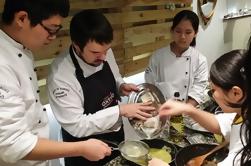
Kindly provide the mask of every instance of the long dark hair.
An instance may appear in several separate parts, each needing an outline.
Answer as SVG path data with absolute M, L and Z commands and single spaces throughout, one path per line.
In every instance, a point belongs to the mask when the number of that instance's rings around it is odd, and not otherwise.
M 190 21 L 195 32 L 196 33 L 198 32 L 199 24 L 199 19 L 197 15 L 197 14 L 192 11 L 188 10 L 183 10 L 181 11 L 175 15 L 171 29 L 171 30 L 175 30 L 173 29 L 183 20 L 188 20 Z M 190 44 L 190 46 L 195 46 L 196 44 L 196 39 L 195 36 L 193 40 Z
M 246 54 L 247 57 L 244 65 L 244 69 L 243 71 L 246 78 L 247 88 L 247 104 L 247 108 L 245 113 L 243 116 L 243 121 L 244 119 L 241 130 L 243 133 L 244 137 L 242 138 L 242 142 L 245 146 L 243 148 L 241 152 L 242 152 L 241 161 L 241 165 L 246 165 L 246 166 L 250 165 L 251 161 L 251 121 L 251 97 L 250 99 L 251 91 L 251 73 L 250 69 L 251 63 L 251 38 L 250 36 L 249 43 L 249 48 Z
M 245 99 L 242 104 L 228 103 L 229 107 L 241 108 L 241 112 L 243 119 L 243 121 L 240 132 L 240 136 L 242 143 L 244 147 L 236 156 L 241 153 L 242 153 L 241 157 L 241 161 L 240 165 L 246 164 L 251 157 L 251 142 L 250 138 L 251 120 L 251 103 L 250 99 L 251 89 L 250 72 L 251 58 L 250 60 L 251 52 L 251 43 L 248 51 L 242 50 L 234 50 L 227 53 L 223 55 L 214 62 L 211 67 L 210 74 L 210 78 L 213 83 L 221 88 L 225 92 L 229 91 L 233 86 L 237 86 L 241 88 L 244 94 Z M 235 158 L 233 162 L 237 159 Z

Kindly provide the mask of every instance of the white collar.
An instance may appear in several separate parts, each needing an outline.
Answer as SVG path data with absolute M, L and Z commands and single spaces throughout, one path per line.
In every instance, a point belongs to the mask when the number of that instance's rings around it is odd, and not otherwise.
M 85 72 L 84 71 L 84 76 L 86 76 L 86 77 L 93 74 L 94 73 L 101 70 L 103 68 L 103 64 L 100 65 L 96 67 L 88 64 L 79 57 L 76 53 L 74 49 L 73 48 L 73 52 L 80 66 Z
M 0 38 L 4 39 L 6 41 L 12 45 L 13 46 L 19 49 L 24 49 L 25 47 L 21 44 L 16 41 L 7 34 L 2 30 L 0 28 Z
M 180 57 L 190 57 L 191 56 L 191 52 L 193 48 L 194 47 L 189 46 L 189 48 L 185 51 L 182 53 Z M 168 45 L 168 46 L 171 53 L 174 53 L 172 54 L 176 57 L 175 53 L 171 50 L 171 44 Z

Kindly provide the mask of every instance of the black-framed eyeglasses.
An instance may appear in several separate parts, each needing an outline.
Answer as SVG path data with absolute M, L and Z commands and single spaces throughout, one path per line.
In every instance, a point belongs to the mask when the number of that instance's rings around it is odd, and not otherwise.
M 49 36 L 56 36 L 58 32 L 62 29 L 62 25 L 58 25 L 58 28 L 56 29 L 51 29 L 47 27 L 43 24 L 41 23 L 43 22 L 38 23 L 48 32 Z

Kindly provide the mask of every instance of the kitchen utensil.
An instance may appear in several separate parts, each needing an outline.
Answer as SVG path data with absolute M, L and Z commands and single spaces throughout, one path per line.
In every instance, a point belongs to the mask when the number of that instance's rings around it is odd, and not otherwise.
M 119 148 L 114 147 L 110 147 L 112 152 L 113 151 L 119 150 Z
M 210 144 L 216 144 L 217 142 L 217 141 L 213 134 L 201 133 L 195 132 L 197 133 L 190 134 L 186 136 L 186 140 L 191 144 L 205 143 Z
M 147 158 L 148 160 L 149 146 L 147 144 L 141 141 L 123 141 L 118 145 L 119 151 L 120 149 L 121 155 L 126 159 L 135 162 L 146 162 Z
M 145 163 L 150 159 L 148 155 L 149 151 L 149 146 L 144 142 L 136 140 L 127 140 L 123 141 L 117 145 L 117 144 L 111 141 L 103 140 L 101 141 L 103 141 L 110 144 L 110 146 L 113 152 L 114 151 L 119 150 L 122 156 L 127 160 L 131 161 L 135 163 Z
M 230 143 L 226 141 L 221 144 L 217 146 L 205 154 L 200 156 L 195 157 L 188 161 L 188 163 L 192 163 L 188 165 L 191 166 L 201 166 L 203 162 L 208 156 L 222 148 L 229 144 Z
M 151 150 L 155 150 L 157 149 L 162 150 L 166 150 L 169 154 L 168 156 L 163 156 L 165 159 L 169 157 L 170 157 L 169 155 L 171 155 L 171 159 L 170 163 L 169 161 L 170 166 L 174 165 L 175 157 L 177 151 L 176 146 L 166 141 L 159 139 L 152 139 L 150 140 L 140 140 L 143 142 L 147 144 L 150 148 L 149 155 L 147 155 L 147 162 L 151 157 L 155 157 L 153 156 L 151 156 Z M 122 165 L 139 166 L 147 166 L 147 165 L 146 161 L 145 163 L 139 162 L 135 162 L 128 160 L 123 157 L 119 157 L 115 159 L 110 161 L 110 162 L 106 164 L 106 166 L 117 165 Z M 113 147 L 117 147 L 116 145 L 112 145 Z
M 163 149 L 165 150 L 170 154 L 171 158 L 170 162 L 167 164 L 170 164 L 174 162 L 177 151 L 176 146 L 173 144 L 161 139 L 145 139 L 147 140 L 142 140 L 142 142 L 144 142 L 149 145 L 150 149 L 151 152 L 151 149 L 161 149 L 159 150 Z M 154 157 L 158 158 L 158 156 L 153 156 L 150 152 L 150 156 L 153 158 Z
M 147 161 L 154 157 L 157 158 L 161 159 L 164 161 L 170 157 L 170 159 L 167 163 L 171 164 L 170 165 L 174 164 L 175 156 L 177 151 L 176 147 L 172 144 L 168 142 L 161 139 L 144 139 L 146 140 L 141 140 L 141 141 L 146 143 L 150 148 L 149 150 L 149 154 L 147 156 L 146 162 Z M 126 165 L 135 166 L 147 166 L 147 164 L 148 163 L 139 161 L 140 162 L 134 162 L 129 161 L 125 162 Z M 165 151 L 168 153 L 163 153 L 166 155 L 162 155 L 162 153 L 158 153 L 161 152 L 162 152 Z M 155 153 L 157 149 L 158 152 L 156 153 Z
M 183 166 L 187 164 L 187 162 L 191 160 L 192 158 L 203 155 L 207 153 L 218 145 L 214 144 L 194 144 L 185 147 L 178 151 L 175 161 L 176 166 Z M 228 154 L 228 149 L 225 145 L 225 147 L 210 155 L 205 159 L 208 161 L 214 161 L 218 163 L 219 162 L 225 159 L 225 158 Z
M 185 115 L 184 118 L 184 123 L 185 127 L 186 127 L 192 130 L 198 131 L 205 132 L 209 133 L 209 131 L 204 128 L 197 122 L 187 115 Z
M 140 91 L 130 93 L 128 101 L 128 103 L 133 103 L 152 102 L 152 104 L 156 109 L 155 111 L 151 112 L 153 117 L 148 119 L 147 121 L 144 121 L 136 119 L 129 119 L 129 122 L 132 127 L 139 136 L 144 139 L 151 139 L 159 137 L 164 128 L 168 127 L 166 121 L 166 119 L 160 119 L 158 115 L 158 110 L 159 106 L 165 102 L 165 99 L 163 95 L 159 89 L 155 86 L 151 84 L 145 83 L 138 85 L 137 86 L 139 90 Z

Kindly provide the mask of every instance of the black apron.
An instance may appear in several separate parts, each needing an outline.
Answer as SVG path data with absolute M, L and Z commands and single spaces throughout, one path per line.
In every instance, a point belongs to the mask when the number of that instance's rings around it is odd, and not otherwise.
M 84 77 L 83 72 L 73 52 L 73 47 L 70 47 L 70 55 L 74 65 L 76 69 L 75 72 L 77 78 L 82 88 L 85 101 L 84 102 L 84 114 L 91 114 L 95 113 L 100 110 L 104 109 L 108 107 L 114 106 L 118 104 L 118 100 L 120 100 L 120 97 L 117 91 L 116 84 L 114 77 L 109 65 L 106 61 L 104 62 L 103 69 L 90 76 L 86 78 Z M 120 130 L 116 132 L 113 132 L 101 134 L 80 138 L 75 137 L 70 134 L 62 128 L 62 136 L 64 141 L 69 142 L 73 142 L 86 140 L 92 138 L 103 140 L 107 140 L 112 142 L 119 143 L 124 140 L 124 135 L 123 126 L 121 126 Z M 111 156 L 106 157 L 102 160 L 95 162 L 90 161 L 82 157 L 69 157 L 65 158 L 65 166 L 101 166 L 121 154 L 117 151 L 113 151 Z

